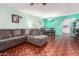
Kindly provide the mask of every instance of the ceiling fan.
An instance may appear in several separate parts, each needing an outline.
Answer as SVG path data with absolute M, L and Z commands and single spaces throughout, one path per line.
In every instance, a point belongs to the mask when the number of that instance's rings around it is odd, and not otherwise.
M 46 5 L 48 3 L 41 3 L 42 5 Z M 36 3 L 30 3 L 30 5 L 34 5 Z

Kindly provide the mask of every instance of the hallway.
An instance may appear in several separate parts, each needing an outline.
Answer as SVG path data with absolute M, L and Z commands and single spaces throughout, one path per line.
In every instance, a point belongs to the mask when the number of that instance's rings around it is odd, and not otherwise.
M 56 37 L 54 40 L 54 37 L 49 37 L 48 41 L 49 42 L 41 47 L 38 47 L 29 43 L 25 43 L 17 46 L 9 49 L 5 51 L 1 52 L 0 51 L 0 55 L 4 56 L 8 55 L 6 56 L 79 56 L 79 40 L 72 39 L 72 38 L 67 35 L 64 34 L 64 35 L 60 37 Z

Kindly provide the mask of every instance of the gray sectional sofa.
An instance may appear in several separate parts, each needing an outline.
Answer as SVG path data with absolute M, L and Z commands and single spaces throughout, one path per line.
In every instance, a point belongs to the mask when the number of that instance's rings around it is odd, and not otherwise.
M 39 29 L 33 29 L 31 30 L 29 35 L 27 35 L 27 42 L 31 43 L 32 44 L 39 46 L 41 46 L 46 43 L 48 42 L 48 36 L 43 34 Z
M 35 45 L 40 46 L 41 46 L 46 43 L 48 42 L 48 36 L 43 34 L 42 33 L 39 29 L 27 29 L 29 30 L 25 29 L 27 30 L 23 29 L 0 29 L 0 51 L 2 51 L 15 46 L 22 43 L 26 42 L 27 43 L 28 42 Z
M 19 44 L 26 42 L 26 36 L 21 33 L 23 31 L 21 30 L 17 30 L 13 29 L 15 30 L 2 29 L 1 31 L 0 29 L 0 51 L 2 51 L 6 49 L 10 48 Z

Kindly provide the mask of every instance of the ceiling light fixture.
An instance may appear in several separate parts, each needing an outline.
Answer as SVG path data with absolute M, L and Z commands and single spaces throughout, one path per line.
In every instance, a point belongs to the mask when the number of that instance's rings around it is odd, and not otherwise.
M 41 4 L 46 5 L 48 3 L 43 3 Z
M 30 5 L 34 5 L 34 3 L 30 3 Z

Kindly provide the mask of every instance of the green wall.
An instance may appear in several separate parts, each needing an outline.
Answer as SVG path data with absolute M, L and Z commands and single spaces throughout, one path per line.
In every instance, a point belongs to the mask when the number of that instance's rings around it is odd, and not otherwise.
M 48 18 L 44 19 L 44 27 L 47 28 L 54 28 L 55 30 L 56 35 L 62 35 L 62 32 L 63 20 L 70 19 L 70 23 L 71 21 L 70 26 L 72 28 L 73 28 L 73 23 L 72 22 L 77 19 L 79 19 L 79 14 L 71 14 L 73 15 L 61 16 L 53 18 L 52 17 L 52 21 L 49 21 Z M 73 30 L 71 29 L 71 34 Z
M 14 9 L 14 8 L 0 7 L 0 29 L 25 29 L 38 28 L 43 28 L 41 27 L 50 28 L 55 28 L 56 34 L 57 35 L 62 35 L 62 30 L 63 20 L 70 19 L 71 21 L 71 28 L 72 28 L 73 28 L 73 23 L 72 23 L 75 19 L 79 19 L 79 14 L 75 14 L 63 16 L 56 17 L 52 18 L 52 21 L 48 21 L 48 18 L 45 19 L 39 16 L 35 16 L 30 14 L 25 13 L 19 10 Z M 14 14 L 18 15 L 22 17 L 22 19 L 20 19 L 20 23 L 12 23 L 12 14 Z M 71 30 L 71 34 L 73 30 L 71 29 Z
M 43 25 L 43 18 L 38 16 L 34 16 L 26 13 L 24 13 L 19 10 L 14 9 L 14 8 L 0 7 L 0 29 L 24 29 L 37 28 L 43 27 L 44 23 Z M 20 19 L 20 23 L 12 23 L 12 14 L 14 14 L 18 15 L 22 17 L 22 19 Z

